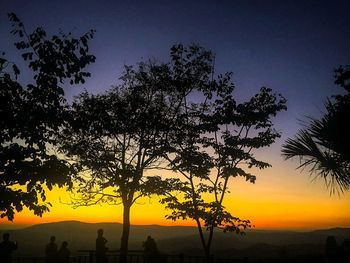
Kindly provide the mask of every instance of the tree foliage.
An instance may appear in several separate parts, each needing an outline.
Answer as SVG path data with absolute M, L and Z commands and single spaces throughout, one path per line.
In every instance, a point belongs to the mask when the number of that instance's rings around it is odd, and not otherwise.
M 324 179 L 326 186 L 330 188 L 330 193 L 343 192 L 349 189 L 350 183 L 350 129 L 348 124 L 350 111 L 350 98 L 349 87 L 350 71 L 348 67 L 341 67 L 335 70 L 335 83 L 346 90 L 345 95 L 334 95 L 331 99 L 327 99 L 325 106 L 326 111 L 320 119 L 310 118 L 308 122 L 303 129 L 299 130 L 295 137 L 287 139 L 285 143 L 282 147 L 282 153 L 286 159 L 297 157 L 299 158 L 300 166 L 297 168 L 304 168 L 308 167 L 310 174 Z
M 157 191 L 155 184 L 157 179 L 145 176 L 145 171 L 162 167 L 162 155 L 166 150 L 168 138 L 172 127 L 170 124 L 176 114 L 179 99 L 176 92 L 173 92 L 169 84 L 169 65 L 150 62 L 144 62 L 135 67 L 126 66 L 125 71 L 121 78 L 121 84 L 104 94 L 98 95 L 81 94 L 75 101 L 71 107 L 70 118 L 67 122 L 61 136 L 61 150 L 81 169 L 80 184 L 73 198 L 73 207 L 88 206 L 100 203 L 117 204 L 121 203 L 124 209 L 123 214 L 123 230 L 121 242 L 121 261 L 126 261 L 130 223 L 130 208 L 140 197 L 149 196 Z
M 55 136 L 65 117 L 65 104 L 63 84 L 68 81 L 72 84 L 84 83 L 86 77 L 90 77 L 90 73 L 83 71 L 86 66 L 95 61 L 95 57 L 89 54 L 88 41 L 94 34 L 93 29 L 79 38 L 73 38 L 70 33 L 66 35 L 62 32 L 49 38 L 43 28 L 40 27 L 28 34 L 23 24 L 14 13 L 8 15 L 12 25 L 11 33 L 20 39 L 15 44 L 16 48 L 22 52 L 22 57 L 28 64 L 29 69 L 33 72 L 33 82 L 23 86 L 18 80 L 20 69 L 12 62 L 6 59 L 4 51 L 0 60 L 0 145 L 0 189 L 1 201 L 0 206 L 1 216 L 13 220 L 15 212 L 20 212 L 25 206 L 41 217 L 43 212 L 48 211 L 50 203 L 46 202 L 44 185 L 51 190 L 54 185 L 72 187 L 70 175 L 76 172 L 66 161 L 59 159 L 52 149 L 56 144 Z
M 215 228 L 220 228 L 224 231 L 234 231 L 238 233 L 243 229 L 251 226 L 250 221 L 241 219 L 232 215 L 224 206 L 224 197 L 229 192 L 228 183 L 230 179 L 239 176 L 243 177 L 248 181 L 254 183 L 256 178 L 253 174 L 249 173 L 249 169 L 255 167 L 263 169 L 271 165 L 254 157 L 254 150 L 271 145 L 280 135 L 273 127 L 271 117 L 275 116 L 279 111 L 286 109 L 285 100 L 281 95 L 273 94 L 271 90 L 264 87 L 247 102 L 237 103 L 233 96 L 234 86 L 231 80 L 232 73 L 219 74 L 215 78 L 213 64 L 214 58 L 212 53 L 196 46 L 184 47 L 180 45 L 172 48 L 172 58 L 176 69 L 179 85 L 184 88 L 186 92 L 181 105 L 181 114 L 178 115 L 176 127 L 169 141 L 169 151 L 165 157 L 169 161 L 168 166 L 174 171 L 182 175 L 182 181 L 163 182 L 174 190 L 166 193 L 162 201 L 173 212 L 166 217 L 171 220 L 186 219 L 194 220 L 197 225 L 205 254 L 209 259 L 211 243 Z M 193 69 L 191 57 L 195 54 L 198 65 Z M 209 236 L 205 239 L 204 230 L 208 231 Z
M 125 89 L 121 85 L 101 95 L 91 95 L 84 93 L 77 97 L 72 106 L 70 118 L 61 134 L 61 150 L 74 162 L 81 167 L 82 174 L 78 197 L 73 204 L 77 206 L 95 204 L 99 202 L 116 202 L 120 200 L 130 207 L 135 201 L 146 193 L 143 184 L 145 170 L 157 168 L 160 161 L 160 153 L 164 151 L 164 142 L 168 134 L 167 120 L 164 116 L 170 109 L 163 92 L 150 87 L 124 83 L 123 85 L 132 85 Z M 131 72 L 131 68 L 127 68 L 127 71 L 123 77 L 127 83 L 130 74 L 135 74 Z M 110 193 L 106 193 L 106 189 L 112 189 Z
M 222 205 L 229 178 L 241 175 L 253 183 L 256 177 L 237 165 L 244 162 L 250 167 L 266 168 L 270 164 L 257 160 L 250 150 L 270 145 L 280 135 L 272 127 L 271 117 L 281 110 L 285 109 L 285 101 L 283 97 L 273 94 L 270 89 L 264 88 L 248 102 L 237 104 L 232 95 L 234 87 L 231 81 L 231 73 L 219 75 L 214 79 L 213 68 L 213 56 L 211 52 L 195 45 L 187 47 L 176 45 L 171 48 L 170 61 L 166 63 L 159 63 L 152 61 L 140 63 L 135 67 L 127 66 L 121 78 L 121 84 L 104 94 L 98 95 L 81 94 L 73 104 L 61 140 L 61 149 L 80 170 L 80 183 L 77 195 L 73 197 L 73 206 L 87 206 L 102 203 L 115 204 L 122 203 L 124 208 L 121 247 L 122 261 L 126 259 L 127 247 L 130 225 L 130 207 L 141 197 L 155 194 L 165 196 L 162 200 L 172 212 L 167 219 L 194 219 L 197 223 L 202 237 L 202 227 L 208 228 L 212 237 L 214 227 L 220 227 L 227 231 L 237 231 L 250 225 L 249 221 L 232 216 Z M 161 170 L 169 169 L 183 175 L 185 180 L 178 178 L 163 178 L 159 176 L 146 176 L 145 171 L 157 168 L 159 174 Z M 209 201 L 203 196 L 211 193 L 215 195 L 215 200 Z M 180 200 L 175 193 L 185 197 Z M 213 181 L 212 171 L 217 174 Z M 253 131 L 254 136 L 249 136 L 249 131 Z

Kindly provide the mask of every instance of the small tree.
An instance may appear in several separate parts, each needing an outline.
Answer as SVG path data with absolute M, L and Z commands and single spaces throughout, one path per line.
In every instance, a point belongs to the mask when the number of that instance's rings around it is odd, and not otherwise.
M 53 153 L 52 148 L 56 143 L 54 136 L 62 123 L 64 116 L 65 103 L 63 85 L 66 80 L 73 84 L 83 83 L 90 73 L 82 71 L 86 66 L 94 61 L 95 57 L 88 54 L 88 40 L 93 37 L 94 31 L 90 31 L 78 39 L 72 38 L 70 34 L 66 35 L 62 33 L 55 35 L 48 39 L 44 30 L 40 27 L 30 34 L 26 32 L 24 25 L 14 13 L 8 15 L 13 27 L 12 34 L 19 37 L 20 41 L 14 43 L 17 49 L 23 51 L 22 56 L 24 60 L 29 62 L 29 67 L 34 73 L 34 84 L 29 84 L 24 87 L 17 79 L 20 73 L 19 68 L 14 63 L 0 57 L 0 192 L 1 200 L 0 204 L 1 218 L 6 217 L 12 221 L 16 211 L 20 212 L 25 206 L 33 211 L 35 215 L 41 216 L 43 212 L 48 211 L 50 205 L 45 199 L 44 185 L 51 190 L 54 184 L 60 187 L 66 185 L 71 187 L 70 175 L 76 171 L 65 161 L 60 159 Z M 3 51 L 2 56 L 6 55 Z
M 295 137 L 287 139 L 285 143 L 282 147 L 282 154 L 287 160 L 295 157 L 299 157 L 300 166 L 297 168 L 304 168 L 309 167 L 310 174 L 324 179 L 327 187 L 330 188 L 331 193 L 338 192 L 343 192 L 349 189 L 350 183 L 350 129 L 348 123 L 350 112 L 350 71 L 348 67 L 339 67 L 335 72 L 335 83 L 346 90 L 346 94 L 333 96 L 332 99 L 328 99 L 325 105 L 326 111 L 321 119 L 310 118 L 310 120 L 303 129 L 299 130 Z
M 191 93 L 184 100 L 182 114 L 178 121 L 178 128 L 173 135 L 169 146 L 170 150 L 166 157 L 172 169 L 182 175 L 183 181 L 172 181 L 170 185 L 164 182 L 165 188 L 172 187 L 173 191 L 181 193 L 177 195 L 172 192 L 164 191 L 165 197 L 161 200 L 172 213 L 166 217 L 171 220 L 184 219 L 190 219 L 196 222 L 203 247 L 208 261 L 210 257 L 211 244 L 215 228 L 220 228 L 224 231 L 234 231 L 238 233 L 243 229 L 251 226 L 249 220 L 243 220 L 233 216 L 225 208 L 223 204 L 225 195 L 228 191 L 228 183 L 231 178 L 239 176 L 245 177 L 247 181 L 254 183 L 256 177 L 248 172 L 247 170 L 253 167 L 263 169 L 271 165 L 256 159 L 253 154 L 254 150 L 271 145 L 281 134 L 272 128 L 271 117 L 275 116 L 279 111 L 286 109 L 286 100 L 280 95 L 272 94 L 270 89 L 264 88 L 247 102 L 238 104 L 231 95 L 235 87 L 231 82 L 231 72 L 214 78 L 212 70 L 212 64 L 213 58 L 210 51 L 202 62 L 201 73 L 203 82 L 198 83 L 187 74 L 188 69 L 192 67 L 187 55 L 193 51 L 180 46 L 176 51 L 175 59 L 178 66 L 177 70 L 184 84 L 197 83 L 195 98 L 190 103 Z M 205 235 L 206 229 L 208 234 L 207 239 Z

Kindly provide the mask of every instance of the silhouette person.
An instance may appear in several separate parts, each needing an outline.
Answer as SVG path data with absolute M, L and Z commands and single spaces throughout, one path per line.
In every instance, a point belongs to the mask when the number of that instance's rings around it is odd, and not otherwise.
M 144 243 L 143 241 L 144 253 L 144 262 L 147 263 L 153 263 L 158 261 L 159 252 L 158 251 L 157 246 L 154 239 L 150 236 L 148 236 L 146 241 Z
M 342 258 L 343 262 L 349 262 L 350 258 L 350 239 L 344 239 L 344 240 L 342 244 Z
M 69 263 L 70 250 L 66 247 L 68 246 L 68 242 L 64 241 L 65 242 L 62 242 L 61 248 L 58 250 L 57 255 L 57 259 L 59 263 Z
M 57 245 L 55 243 L 55 236 L 51 236 L 50 239 L 50 243 L 46 245 L 45 252 L 45 259 L 46 263 L 52 263 L 56 261 L 57 251 Z
M 108 249 L 105 245 L 108 241 L 103 237 L 103 229 L 99 229 L 98 232 L 97 230 L 98 236 L 96 240 L 96 263 L 105 263 L 107 262 L 107 258 L 106 253 Z
M 326 240 L 325 252 L 328 262 L 338 262 L 340 255 L 340 249 L 338 245 L 334 236 L 328 236 Z
M 17 242 L 13 242 L 9 240 L 9 233 L 4 233 L 3 236 L 3 240 L 0 244 L 0 257 L 1 255 L 0 261 L 6 263 L 10 263 L 11 261 L 11 259 L 12 251 L 17 249 Z

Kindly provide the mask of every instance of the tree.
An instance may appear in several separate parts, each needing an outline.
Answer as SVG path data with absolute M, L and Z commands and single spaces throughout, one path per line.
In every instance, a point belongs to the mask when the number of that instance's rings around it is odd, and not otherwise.
M 77 98 L 71 109 L 71 115 L 62 134 L 61 143 L 61 151 L 69 157 L 70 161 L 81 167 L 80 185 L 77 195 L 73 196 L 72 203 L 74 207 L 94 205 L 98 203 L 123 204 L 123 229 L 121 241 L 121 261 L 126 262 L 130 224 L 130 209 L 137 199 L 154 194 L 165 194 L 178 180 L 174 178 L 163 180 L 158 176 L 145 176 L 145 171 L 153 169 L 167 169 L 165 156 L 171 151 L 170 147 L 173 143 L 172 137 L 178 132 L 185 132 L 189 131 L 179 126 L 184 116 L 184 105 L 186 97 L 192 92 L 199 88 L 205 87 L 198 84 L 204 82 L 202 73 L 207 64 L 203 63 L 206 59 L 208 52 L 196 46 L 192 46 L 187 59 L 191 62 L 185 77 L 180 71 L 177 58 L 180 54 L 177 47 L 172 48 L 170 62 L 164 63 L 149 62 L 139 63 L 137 67 L 126 66 L 125 71 L 121 78 L 122 84 L 116 87 L 105 94 L 93 96 L 86 93 Z
M 281 95 L 273 94 L 271 89 L 264 88 L 247 102 L 238 104 L 232 96 L 234 86 L 231 81 L 232 73 L 220 74 L 215 79 L 212 66 L 214 59 L 212 53 L 197 47 L 184 48 L 178 45 L 173 51 L 173 58 L 177 73 L 179 84 L 193 93 L 187 93 L 181 105 L 182 109 L 177 119 L 177 127 L 170 138 L 168 154 L 164 157 L 168 160 L 170 168 L 182 175 L 183 181 L 162 182 L 165 187 L 163 193 L 165 197 L 161 200 L 172 213 L 166 217 L 171 220 L 184 219 L 190 219 L 196 222 L 206 258 L 209 263 L 211 244 L 215 228 L 219 228 L 225 231 L 234 231 L 238 233 L 243 229 L 251 226 L 250 221 L 235 217 L 223 207 L 224 198 L 229 191 L 228 183 L 231 178 L 241 176 L 251 183 L 255 182 L 256 177 L 248 172 L 250 168 L 255 167 L 263 169 L 271 165 L 256 159 L 253 154 L 254 149 L 270 146 L 281 135 L 273 127 L 271 117 L 275 116 L 279 111 L 286 109 L 286 101 Z M 193 72 L 192 62 L 189 58 L 195 52 L 201 53 L 201 65 Z M 166 191 L 168 187 L 172 187 L 172 192 Z
M 154 62 L 139 63 L 137 68 L 126 66 L 124 75 L 120 78 L 123 83 L 103 95 L 90 95 L 83 92 L 72 105 L 70 117 L 62 133 L 61 149 L 77 167 L 81 168 L 80 186 L 72 200 L 74 207 L 94 205 L 98 203 L 123 204 L 123 231 L 121 241 L 121 261 L 126 262 L 130 224 L 130 208 L 141 197 L 154 194 L 172 196 L 171 191 L 187 185 L 176 178 L 169 178 L 164 180 L 158 176 L 146 176 L 145 171 L 153 169 L 170 169 L 183 172 L 179 167 L 179 163 L 186 169 L 193 171 L 197 177 L 206 176 L 206 162 L 210 163 L 208 152 L 202 155 L 197 144 L 207 145 L 211 143 L 209 139 L 200 137 L 205 133 L 217 131 L 216 126 L 229 124 L 224 120 L 229 115 L 220 115 L 234 105 L 230 95 L 232 88 L 229 84 L 230 74 L 220 76 L 218 81 L 211 80 L 212 60 L 212 53 L 195 45 L 185 48 L 181 45 L 171 47 L 171 62 L 158 64 Z M 261 103 L 266 103 L 266 114 L 272 114 L 284 107 L 283 99 L 271 113 L 267 113 L 270 90 L 264 89 L 261 95 L 267 97 L 266 102 L 262 99 Z M 189 108 L 189 100 L 197 100 L 197 96 L 205 99 L 206 103 L 192 103 Z M 262 126 L 264 114 L 253 124 Z M 221 213 L 215 205 L 216 215 L 223 215 L 228 218 L 226 211 Z M 218 99 L 211 103 L 214 93 L 225 101 Z M 275 134 L 273 130 L 268 130 L 265 139 L 270 135 Z M 251 108 L 257 103 L 257 99 L 250 103 Z M 216 191 L 220 192 L 220 186 L 217 182 Z M 210 112 L 210 106 L 215 108 L 215 112 Z M 240 118 L 247 117 L 241 113 Z M 267 119 L 265 124 L 270 127 Z
M 348 67 L 341 67 L 335 70 L 335 83 L 345 89 L 347 93 L 343 95 L 337 95 L 332 97 L 332 99 L 328 99 L 325 105 L 326 111 L 321 119 L 309 118 L 309 121 L 303 129 L 299 130 L 294 138 L 288 138 L 282 148 L 282 154 L 287 160 L 298 156 L 300 164 L 297 169 L 309 167 L 310 174 L 324 179 L 326 185 L 330 190 L 331 193 L 340 193 L 349 189 L 350 183 L 350 129 L 348 123 L 350 112 L 350 91 L 349 87 L 350 71 Z
M 22 51 L 22 58 L 28 62 L 29 69 L 33 71 L 33 78 L 34 82 L 23 86 L 17 79 L 20 74 L 20 70 L 14 63 L 9 61 L 5 57 L 0 58 L 0 182 L 0 190 L 1 200 L 0 204 L 1 218 L 6 217 L 12 221 L 16 211 L 20 212 L 25 206 L 40 216 L 49 209 L 50 203 L 46 201 L 44 184 L 50 191 L 54 185 L 72 187 L 70 175 L 75 174 L 75 169 L 55 155 L 52 149 L 56 145 L 55 134 L 59 129 L 65 117 L 65 104 L 63 84 L 68 80 L 72 84 L 84 83 L 85 78 L 90 76 L 90 73 L 82 71 L 87 65 L 95 61 L 95 56 L 88 54 L 88 40 L 93 37 L 93 30 L 77 39 L 72 37 L 70 33 L 66 35 L 62 32 L 48 39 L 43 28 L 39 27 L 31 33 L 27 33 L 23 24 L 14 13 L 8 15 L 13 27 L 11 33 L 21 39 L 15 43 L 16 48 Z M 2 56 L 6 55 L 3 51 Z
M 154 188 L 154 178 L 145 176 L 144 171 L 161 167 L 161 154 L 165 151 L 166 143 L 169 132 L 169 118 L 175 113 L 177 100 L 176 96 L 172 95 L 167 84 L 168 68 L 166 64 L 158 65 L 151 63 L 140 63 L 136 69 L 130 66 L 125 66 L 125 73 L 121 78 L 122 84 L 101 95 L 90 95 L 86 93 L 81 94 L 72 105 L 70 117 L 61 135 L 61 151 L 66 154 L 75 165 L 81 167 L 80 182 L 77 188 L 77 193 L 72 195 L 72 203 L 74 207 L 94 205 L 100 203 L 117 204 L 121 203 L 123 207 L 123 228 L 120 247 L 121 255 L 121 262 L 126 262 L 130 227 L 130 210 L 132 206 L 139 198 L 150 195 Z

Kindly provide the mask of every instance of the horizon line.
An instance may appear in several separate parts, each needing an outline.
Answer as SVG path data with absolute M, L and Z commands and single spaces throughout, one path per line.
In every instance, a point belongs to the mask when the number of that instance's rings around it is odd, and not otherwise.
M 73 222 L 85 224 L 115 224 L 124 225 L 120 222 L 105 221 L 101 222 L 87 222 L 76 220 L 64 220 L 62 221 L 55 221 L 39 223 L 29 224 L 18 224 L 11 222 L 5 222 L 7 223 L 0 222 L 0 231 L 12 231 L 19 230 L 27 228 L 38 225 Z M 253 227 L 242 231 L 255 231 L 253 230 L 262 231 L 280 231 L 303 232 L 311 232 L 316 230 L 320 230 L 343 229 L 350 229 L 350 228 L 346 227 L 338 226 L 333 227 L 323 228 L 257 228 Z M 171 227 L 184 227 L 197 228 L 197 225 L 170 225 L 150 224 L 130 224 L 130 226 L 148 226 Z

